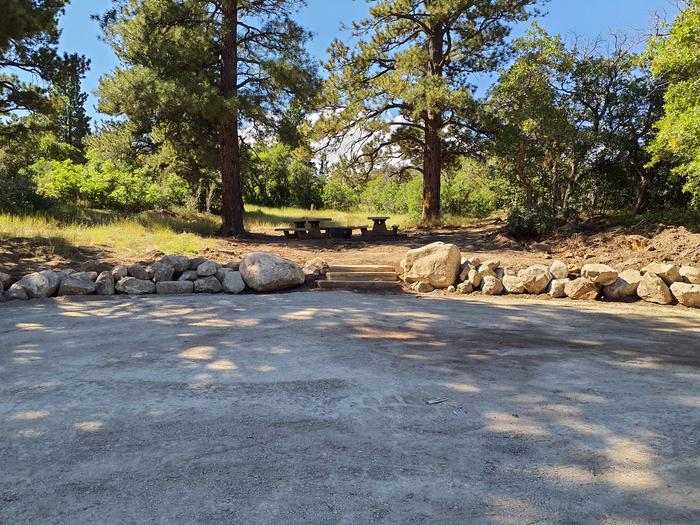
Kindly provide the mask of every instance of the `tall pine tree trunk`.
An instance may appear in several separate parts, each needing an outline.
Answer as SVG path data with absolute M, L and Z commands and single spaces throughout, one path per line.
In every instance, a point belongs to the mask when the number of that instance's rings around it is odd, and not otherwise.
M 243 220 L 244 208 L 242 194 L 240 156 L 238 134 L 238 109 L 236 109 L 238 52 L 237 32 L 238 18 L 238 0 L 222 0 L 222 61 L 221 94 L 229 105 L 232 101 L 234 106 L 230 111 L 223 111 L 220 120 L 220 144 L 222 191 L 222 221 L 221 234 L 227 236 L 231 235 L 238 236 L 245 235 Z
M 436 108 L 430 108 L 425 111 L 424 120 L 423 183 L 422 223 L 426 225 L 432 225 L 440 223 L 440 193 L 442 158 L 442 146 L 440 136 L 440 131 L 443 125 L 441 112 Z M 442 67 L 443 57 L 443 42 L 444 28 L 441 23 L 437 23 L 429 36 L 430 72 L 432 76 L 441 77 L 443 73 Z
M 429 113 L 425 120 L 423 167 L 423 180 L 422 224 L 431 225 L 438 224 L 440 220 L 440 193 L 441 171 L 442 160 L 441 157 L 441 143 L 439 135 L 440 125 L 440 118 Z

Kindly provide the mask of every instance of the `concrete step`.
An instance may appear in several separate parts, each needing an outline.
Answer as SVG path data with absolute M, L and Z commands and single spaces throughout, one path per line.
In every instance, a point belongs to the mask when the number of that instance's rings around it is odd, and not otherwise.
M 402 287 L 400 281 L 348 281 L 326 280 L 321 280 L 317 282 L 320 290 L 347 290 L 370 291 L 389 291 L 398 292 L 402 291 Z
M 328 270 L 328 272 L 339 273 L 352 273 L 356 272 L 367 273 L 367 272 L 380 273 L 395 272 L 395 268 L 393 266 L 379 265 L 333 265 Z
M 328 280 L 343 281 L 397 281 L 398 277 L 396 273 L 392 271 L 393 272 L 327 272 L 326 276 Z

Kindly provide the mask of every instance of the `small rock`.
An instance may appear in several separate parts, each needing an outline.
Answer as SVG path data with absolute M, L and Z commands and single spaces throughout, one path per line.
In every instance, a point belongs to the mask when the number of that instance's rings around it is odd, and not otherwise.
M 188 270 L 184 272 L 183 272 L 181 276 L 178 279 L 178 281 L 195 281 L 198 277 L 197 272 L 194 270 Z
M 41 271 L 24 276 L 18 283 L 26 292 L 29 298 L 43 298 L 55 295 L 58 290 L 61 281 L 60 277 L 57 273 L 50 271 Z
M 433 292 L 435 288 L 430 284 L 428 283 L 421 282 L 417 282 L 414 286 L 414 290 L 419 293 L 428 293 Z
M 690 284 L 700 284 L 700 268 L 688 266 L 684 266 L 680 268 L 679 273 L 684 280 L 686 282 Z
M 483 264 L 478 267 L 477 271 L 479 275 L 482 279 L 487 276 L 493 277 L 497 277 L 495 271 L 491 267 L 484 264 Z
M 96 285 L 92 280 L 76 278 L 72 276 L 68 276 L 62 280 L 57 294 L 61 296 L 84 295 L 90 295 L 95 293 L 96 289 Z M 80 272 L 83 273 L 93 273 L 91 272 Z
M 184 256 L 176 256 L 170 255 L 161 258 L 160 262 L 169 265 L 173 268 L 175 273 L 180 273 L 184 272 L 188 270 L 190 265 L 190 261 L 188 257 Z
M 151 279 L 138 279 L 134 277 L 126 277 L 121 279 L 116 283 L 115 288 L 118 292 L 130 295 L 154 294 L 156 291 L 156 285 Z
M 473 292 L 473 286 L 468 282 L 464 282 L 459 284 L 456 288 L 456 292 L 459 294 L 468 294 Z
M 11 285 L 12 281 L 12 277 L 8 274 L 6 273 L 0 272 L 0 283 L 5 288 L 3 289 L 8 289 Z
M 203 257 L 195 257 L 191 259 L 190 258 L 190 262 L 188 270 L 191 270 L 196 271 L 199 265 L 205 262 L 207 262 L 207 259 Z
M 137 264 L 132 265 L 128 266 L 128 276 L 140 280 L 150 280 L 151 276 L 147 270 L 143 265 Z
M 525 289 L 523 278 L 518 276 L 509 275 L 505 275 L 502 280 L 503 287 L 508 293 L 513 294 L 524 294 L 526 290 Z
M 656 274 L 652 272 L 646 272 L 640 281 L 637 290 L 637 295 L 642 299 L 647 302 L 665 305 L 673 303 L 673 296 L 670 290 L 664 280 Z
M 562 261 L 554 260 L 549 269 L 549 271 L 552 275 L 554 279 L 560 280 L 568 278 L 569 272 L 568 266 Z
M 571 281 L 567 278 L 562 279 L 553 279 L 549 284 L 547 289 L 547 293 L 553 298 L 562 298 L 566 297 L 566 285 Z
M 80 272 L 76 272 L 68 274 L 71 277 L 75 279 L 79 279 L 87 281 L 95 282 L 98 276 L 98 272 L 92 271 L 82 271 Z
M 304 273 L 305 277 L 307 281 L 315 281 L 320 279 L 324 277 L 327 272 L 329 267 L 328 263 L 324 260 L 320 258 L 313 258 L 305 263 L 302 269 Z
M 80 272 L 94 272 L 97 274 L 101 273 L 102 271 L 109 270 L 110 266 L 93 259 L 83 262 L 80 266 Z
M 28 300 L 29 296 L 22 286 L 17 283 L 13 283 L 10 287 L 4 294 L 5 299 L 9 301 L 14 300 Z
M 603 290 L 603 295 L 608 299 L 621 299 L 629 297 L 635 297 L 637 294 L 637 289 L 642 277 L 640 271 L 629 269 L 620 273 L 615 283 L 605 286 Z
M 565 286 L 565 294 L 570 298 L 576 300 L 595 300 L 599 293 L 599 289 L 597 285 L 590 280 L 584 277 L 582 277 L 568 282 Z
M 700 284 L 693 284 L 677 282 L 671 285 L 670 290 L 675 299 L 682 305 L 689 307 L 700 308 Z
M 201 263 L 197 268 L 197 275 L 200 277 L 207 277 L 216 275 L 218 269 L 218 265 L 212 261 L 207 260 Z
M 168 295 L 191 294 L 194 290 L 194 282 L 187 280 L 182 281 L 161 281 L 156 283 L 156 294 Z
M 469 258 L 468 257 L 467 261 L 471 266 L 471 267 L 475 269 L 482 264 L 480 258 L 476 257 L 477 256 L 473 256 Z
M 569 276 L 580 276 L 581 272 L 581 266 L 577 264 L 573 263 L 568 265 L 568 270 Z
M 473 289 L 477 289 L 481 286 L 482 278 L 478 271 L 472 268 L 468 273 L 466 282 L 470 284 Z
M 222 280 L 220 279 L 221 286 L 224 293 L 233 294 L 239 294 L 244 290 L 246 286 L 239 271 L 234 271 L 232 270 L 225 273 Z
M 149 269 L 149 273 L 152 277 L 152 280 L 157 283 L 163 281 L 172 281 L 175 269 L 170 263 L 162 262 L 156 262 L 151 265 Z
M 496 259 L 491 259 L 484 262 L 479 266 L 482 267 L 487 267 L 489 268 L 495 272 L 496 269 L 500 267 L 500 260 Z
M 218 279 L 213 275 L 201 277 L 194 282 L 194 293 L 218 293 L 222 291 L 222 286 Z
M 653 273 L 659 277 L 669 286 L 675 282 L 683 282 L 684 280 L 680 273 L 680 269 L 676 265 L 664 263 L 652 263 L 641 269 L 642 274 Z
M 240 266 L 240 262 L 239 260 L 235 260 L 229 262 L 224 265 L 224 267 L 231 269 L 235 271 L 239 271 Z
M 110 296 L 115 294 L 115 282 L 111 271 L 102 271 L 98 276 L 95 283 L 96 287 L 95 294 L 105 296 Z
M 547 267 L 542 265 L 533 265 L 522 271 L 518 274 L 522 278 L 525 291 L 530 294 L 540 294 L 546 291 L 547 287 L 552 279 L 552 275 Z
M 596 284 L 604 286 L 611 285 L 615 282 L 618 276 L 618 272 L 613 268 L 607 265 L 601 264 L 586 264 L 581 270 L 581 275 Z
M 460 273 L 458 278 L 460 282 L 463 282 L 467 280 L 469 272 L 472 268 L 472 267 L 468 260 L 463 260 L 460 269 Z
M 491 276 L 485 276 L 482 280 L 481 291 L 486 295 L 500 295 L 503 291 L 503 284 L 500 280 L 495 277 Z
M 128 269 L 126 266 L 122 265 L 117 265 L 112 269 L 111 273 L 114 280 L 116 282 L 123 278 L 128 276 Z

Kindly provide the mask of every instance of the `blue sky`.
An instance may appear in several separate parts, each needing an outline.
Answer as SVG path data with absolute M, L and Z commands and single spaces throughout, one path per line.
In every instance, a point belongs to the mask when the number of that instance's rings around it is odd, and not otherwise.
M 611 33 L 627 33 L 640 40 L 651 30 L 655 12 L 671 19 L 676 13 L 675 2 L 671 0 L 552 0 L 545 5 L 546 14 L 538 22 L 550 32 L 570 37 L 579 36 L 585 38 L 610 37 Z M 94 108 L 96 101 L 92 93 L 97 87 L 100 76 L 112 70 L 116 65 L 116 60 L 109 47 L 99 40 L 99 28 L 97 22 L 90 19 L 90 15 L 104 12 L 111 4 L 111 0 L 72 0 L 61 22 L 62 29 L 61 44 L 62 51 L 83 53 L 91 59 L 92 65 L 83 87 L 91 96 L 89 103 L 89 113 L 99 119 Z M 344 35 L 338 30 L 342 22 L 349 25 L 351 21 L 363 17 L 368 10 L 365 0 L 308 0 L 308 4 L 299 15 L 299 22 L 315 34 L 310 46 L 310 53 L 321 61 L 325 57 L 326 48 L 334 38 Z M 516 28 L 515 34 L 521 34 L 524 28 Z

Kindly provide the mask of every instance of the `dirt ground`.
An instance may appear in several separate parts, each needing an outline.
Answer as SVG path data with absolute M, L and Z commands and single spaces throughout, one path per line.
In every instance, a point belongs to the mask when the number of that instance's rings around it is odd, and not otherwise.
M 644 225 L 633 227 L 610 226 L 604 222 L 592 222 L 563 226 L 542 241 L 519 241 L 509 236 L 504 221 L 497 219 L 469 227 L 459 227 L 428 230 L 414 229 L 404 230 L 404 236 L 382 240 L 365 240 L 357 238 L 351 241 L 329 240 L 298 241 L 286 239 L 277 231 L 253 232 L 248 240 L 219 239 L 217 249 L 199 254 L 223 262 L 241 258 L 253 251 L 268 251 L 288 258 L 302 264 L 313 257 L 322 257 L 330 263 L 359 264 L 389 264 L 397 268 L 406 251 L 436 241 L 454 243 L 466 255 L 477 255 L 483 259 L 495 257 L 501 260 L 503 266 L 517 269 L 556 258 L 570 263 L 601 262 L 621 268 L 640 268 L 652 261 L 669 261 L 684 265 L 700 265 L 700 226 L 692 228 L 657 225 Z M 67 260 L 44 254 L 37 244 L 25 239 L 15 239 L 4 242 L 0 249 L 0 269 L 17 277 L 32 271 L 74 265 L 84 260 L 95 258 L 112 263 L 151 262 L 164 254 L 154 252 L 141 259 L 125 259 L 99 246 L 79 251 L 74 260 Z
M 415 298 L 411 296 L 318 292 L 247 296 L 54 299 L 0 306 L 0 523 L 289 523 L 650 524 L 692 524 L 700 513 L 700 312 L 646 305 L 529 302 L 524 309 L 514 298 Z

